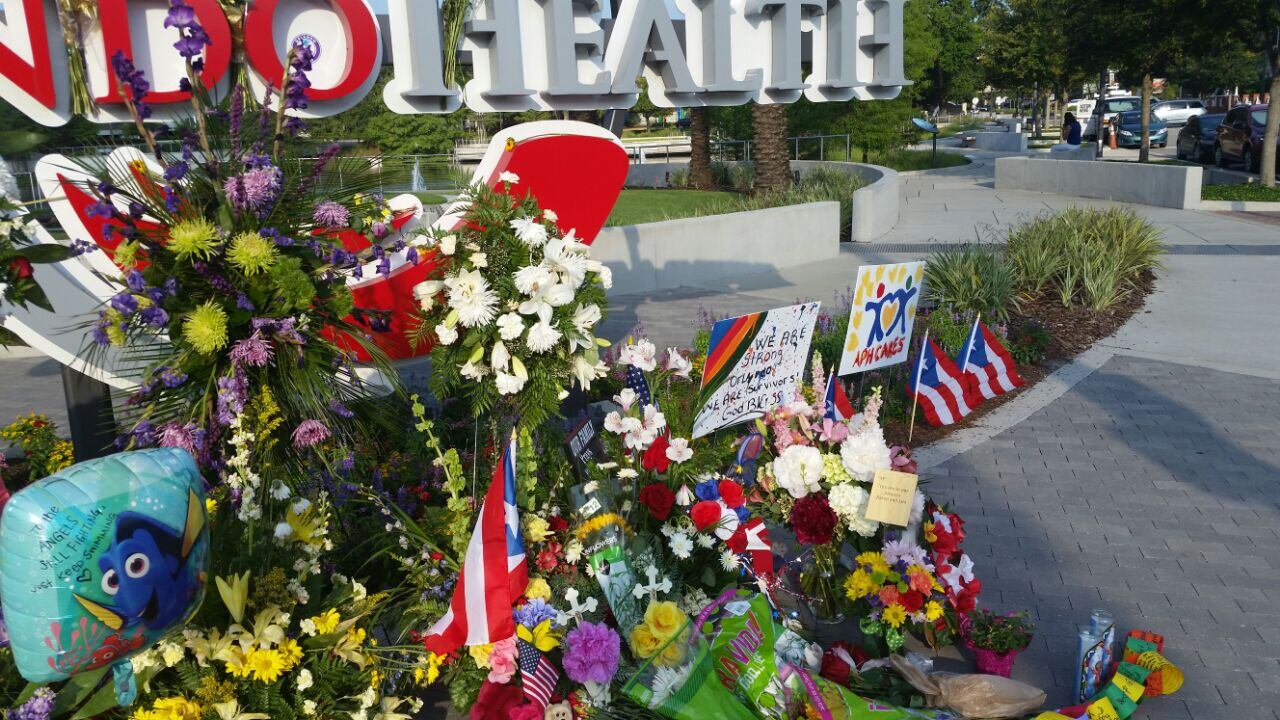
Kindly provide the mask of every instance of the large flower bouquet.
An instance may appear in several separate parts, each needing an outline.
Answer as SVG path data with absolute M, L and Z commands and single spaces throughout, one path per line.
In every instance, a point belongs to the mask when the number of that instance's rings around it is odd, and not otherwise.
M 419 319 L 410 339 L 415 344 L 434 343 L 432 387 L 438 397 L 463 396 L 476 416 L 492 411 L 505 398 L 524 427 L 535 427 L 554 413 L 571 383 L 587 388 L 605 372 L 594 327 L 602 320 L 606 289 L 612 285 L 609 268 L 589 258 L 589 248 L 577 239 L 572 229 L 562 234 L 553 209 L 541 209 L 531 195 L 518 199 L 505 192 L 519 179 L 506 173 L 497 189 L 476 185 L 461 200 L 468 204 L 454 230 L 433 229 L 415 242 L 438 251 L 444 266 L 442 279 L 426 281 L 414 288 L 420 303 Z

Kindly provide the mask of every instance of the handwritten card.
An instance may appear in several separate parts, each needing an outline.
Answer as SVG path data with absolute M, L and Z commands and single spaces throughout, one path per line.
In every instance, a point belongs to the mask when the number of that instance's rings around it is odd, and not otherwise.
M 904 527 L 908 526 L 918 480 L 918 475 L 881 469 L 876 471 L 873 481 L 865 518 L 883 523 Z
M 793 400 L 805 371 L 820 303 L 811 302 L 718 321 L 712 328 L 700 393 L 700 408 L 694 421 L 692 437 L 698 438 L 716 430 L 760 417 L 769 410 Z

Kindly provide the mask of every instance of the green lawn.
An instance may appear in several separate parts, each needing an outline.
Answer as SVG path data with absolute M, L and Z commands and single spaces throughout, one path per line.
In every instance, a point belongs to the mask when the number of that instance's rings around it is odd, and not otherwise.
M 1268 188 L 1256 183 L 1248 184 L 1224 185 L 1207 185 L 1202 188 L 1202 199 L 1207 200 L 1234 201 L 1261 201 L 1280 202 L 1280 187 Z
M 961 120 L 944 125 L 939 128 L 939 138 L 951 137 L 961 133 L 980 129 L 984 127 L 987 122 L 979 118 Z
M 687 133 L 673 124 L 664 127 L 634 128 L 624 128 L 622 137 L 625 139 L 641 139 L 657 137 L 682 137 Z
M 447 202 L 447 198 L 438 194 L 427 192 L 415 192 L 417 193 L 412 193 L 420 199 L 424 206 L 437 205 Z
M 742 196 L 731 192 L 687 190 L 683 189 L 624 189 L 606 223 L 610 226 L 629 225 L 695 216 L 710 206 L 731 201 Z

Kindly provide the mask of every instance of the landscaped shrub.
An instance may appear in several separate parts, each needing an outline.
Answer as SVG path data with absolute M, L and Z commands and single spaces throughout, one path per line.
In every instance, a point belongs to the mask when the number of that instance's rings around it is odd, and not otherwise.
M 1039 364 L 1044 358 L 1049 348 L 1052 338 L 1050 334 L 1043 326 L 1036 322 L 1029 322 L 1021 326 L 1011 329 L 1006 346 L 1015 361 L 1020 365 L 1030 365 Z
M 1005 254 L 1013 270 L 1018 291 L 1033 298 L 1050 289 L 1064 306 L 1081 305 L 1096 310 L 1107 310 L 1119 303 L 1144 273 L 1160 266 L 1159 257 L 1164 252 L 1159 229 L 1130 209 L 1093 210 L 1081 208 L 1068 208 L 1055 213 L 1042 215 L 1014 226 L 1008 232 Z
M 979 313 L 984 317 L 1003 321 L 1016 303 L 1015 290 L 1015 273 L 1012 266 L 999 251 L 978 246 L 965 246 L 959 249 L 943 251 L 934 255 L 927 264 L 924 286 L 927 299 L 960 313 Z

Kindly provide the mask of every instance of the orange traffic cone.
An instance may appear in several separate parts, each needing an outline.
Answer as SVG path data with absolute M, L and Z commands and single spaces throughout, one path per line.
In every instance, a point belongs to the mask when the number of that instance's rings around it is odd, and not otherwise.
M 1108 142 L 1110 149 L 1118 149 L 1117 140 L 1117 134 L 1114 127 L 1108 128 L 1108 135 L 1109 139 Z

